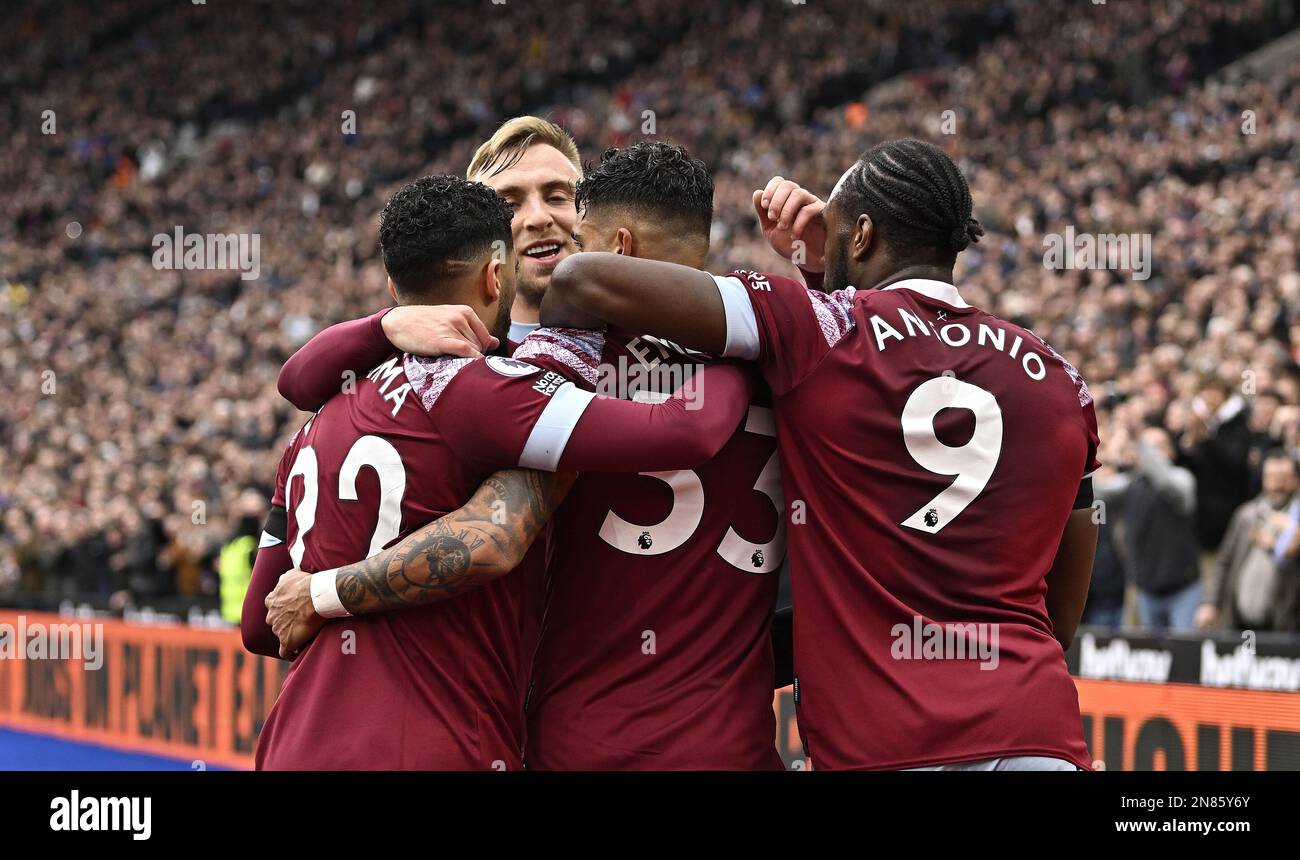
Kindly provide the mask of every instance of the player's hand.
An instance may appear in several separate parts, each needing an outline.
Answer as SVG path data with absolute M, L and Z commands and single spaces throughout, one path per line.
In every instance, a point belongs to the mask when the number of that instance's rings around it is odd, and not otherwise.
M 775 175 L 763 190 L 754 190 L 753 201 L 763 234 L 773 249 L 783 257 L 808 272 L 819 273 L 825 271 L 824 250 L 827 236 L 824 216 L 825 202 L 792 181 Z
M 282 575 L 276 586 L 264 600 L 268 611 L 266 619 L 280 643 L 280 656 L 285 659 L 291 659 L 314 638 L 326 621 L 315 611 L 310 592 L 310 574 L 296 568 Z
M 465 358 L 477 358 L 498 346 L 499 340 L 490 334 L 479 317 L 466 305 L 410 305 L 396 307 L 383 316 L 381 322 L 385 336 L 395 348 L 414 355 L 429 356 L 455 356 Z

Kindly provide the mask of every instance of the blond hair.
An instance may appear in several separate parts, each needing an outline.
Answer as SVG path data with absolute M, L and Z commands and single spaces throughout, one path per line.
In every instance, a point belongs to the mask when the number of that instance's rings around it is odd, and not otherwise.
M 531 146 L 539 144 L 551 146 L 563 154 L 581 175 L 582 170 L 578 148 L 571 135 L 557 124 L 536 116 L 520 116 L 508 120 L 500 126 L 492 136 L 477 149 L 467 169 L 466 178 L 471 180 L 490 169 L 495 174 L 507 169 L 515 164 Z

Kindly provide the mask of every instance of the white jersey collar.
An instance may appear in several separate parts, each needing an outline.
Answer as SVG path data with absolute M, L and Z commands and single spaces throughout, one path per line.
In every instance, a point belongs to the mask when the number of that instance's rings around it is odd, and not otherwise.
M 960 308 L 969 307 L 962 298 L 954 285 L 945 282 L 928 279 L 913 278 L 899 281 L 882 288 L 885 290 L 906 289 L 920 293 L 938 301 Z
M 540 323 L 528 323 L 513 321 L 512 319 L 508 334 L 508 339 L 513 343 L 521 343 L 527 336 L 540 327 Z

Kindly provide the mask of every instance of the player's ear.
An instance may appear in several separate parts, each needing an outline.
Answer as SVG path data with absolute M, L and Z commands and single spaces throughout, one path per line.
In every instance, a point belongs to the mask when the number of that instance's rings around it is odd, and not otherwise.
M 485 268 L 482 286 L 484 303 L 490 305 L 496 302 L 502 293 L 502 261 L 494 255 L 488 262 Z
M 875 236 L 874 225 L 869 215 L 864 212 L 859 215 L 854 225 L 852 234 L 850 238 L 850 255 L 854 260 L 861 261 L 865 259 L 870 249 Z
M 616 246 L 615 252 L 625 256 L 635 256 L 634 249 L 635 243 L 634 238 L 630 231 L 626 228 L 619 228 L 615 236 Z
M 400 303 L 395 286 L 391 278 L 389 278 L 387 282 L 387 289 L 390 296 L 395 303 Z

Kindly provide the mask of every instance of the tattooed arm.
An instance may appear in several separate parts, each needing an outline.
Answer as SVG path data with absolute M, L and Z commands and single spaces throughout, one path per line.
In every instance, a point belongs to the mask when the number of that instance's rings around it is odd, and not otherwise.
M 548 519 L 562 501 L 575 477 L 523 469 L 514 469 L 493 473 L 463 507 L 421 528 L 396 545 L 364 561 L 336 569 L 335 581 L 340 602 L 348 614 L 365 614 L 432 603 L 448 599 L 508 573 L 517 566 Z
M 288 658 L 307 644 L 323 625 L 327 617 L 374 613 L 435 603 L 476 588 L 510 572 L 518 565 L 542 528 L 568 492 L 575 476 L 520 469 L 499 471 L 486 479 L 472 498 L 459 509 L 421 527 L 390 548 L 360 562 L 316 574 L 292 570 L 282 576 L 275 589 L 266 597 L 267 621 L 279 640 L 281 656 Z

